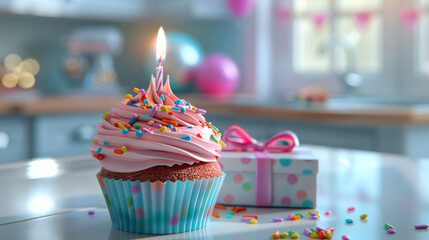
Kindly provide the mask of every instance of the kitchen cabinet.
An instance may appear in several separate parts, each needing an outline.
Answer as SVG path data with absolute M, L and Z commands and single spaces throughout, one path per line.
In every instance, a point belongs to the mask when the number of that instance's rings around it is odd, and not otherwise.
M 34 157 L 56 157 L 80 154 L 85 154 L 89 152 L 89 148 L 88 146 L 93 139 L 93 136 L 96 132 L 96 124 L 101 122 L 101 117 L 103 113 L 80 113 L 76 114 L 44 115 L 34 117 Z
M 29 119 L 20 117 L 16 115 L 8 115 L 10 116 L 0 117 L 0 163 L 16 161 L 30 158 L 31 146 L 30 146 L 33 135 L 31 131 L 31 127 Z

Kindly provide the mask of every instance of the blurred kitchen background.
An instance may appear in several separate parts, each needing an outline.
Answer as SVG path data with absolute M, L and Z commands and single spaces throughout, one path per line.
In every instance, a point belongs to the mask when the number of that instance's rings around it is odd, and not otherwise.
M 194 104 L 207 110 L 206 118 L 223 130 L 230 124 L 240 124 L 255 138 L 263 140 L 282 130 L 293 130 L 300 137 L 301 143 L 404 154 L 414 157 L 429 157 L 429 113 L 429 0 L 178 0 L 172 1 L 140 0 L 0 0 L 0 162 L 20 161 L 32 158 L 55 157 L 89 153 L 89 144 L 103 113 L 116 104 L 136 87 L 146 88 L 156 67 L 155 44 L 158 28 L 162 25 L 167 35 L 167 52 L 164 68 L 165 73 L 170 75 L 173 91 Z

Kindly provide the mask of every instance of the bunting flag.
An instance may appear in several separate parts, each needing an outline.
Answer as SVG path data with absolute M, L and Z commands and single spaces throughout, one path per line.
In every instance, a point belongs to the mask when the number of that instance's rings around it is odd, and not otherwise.
M 416 24 L 422 15 L 423 9 L 419 7 L 414 7 L 408 8 L 404 7 L 400 12 L 400 17 L 407 31 L 412 32 L 413 32 Z
M 373 14 L 370 12 L 359 12 L 361 13 L 356 13 L 354 17 L 355 17 L 356 23 L 359 29 L 362 31 L 366 29 L 372 19 Z
M 312 17 L 314 28 L 319 31 L 322 30 L 325 25 L 325 24 L 329 17 L 327 13 L 314 13 Z
M 278 21 L 281 23 L 287 22 L 291 17 L 292 16 L 292 12 L 290 8 L 283 6 L 279 6 L 276 13 Z

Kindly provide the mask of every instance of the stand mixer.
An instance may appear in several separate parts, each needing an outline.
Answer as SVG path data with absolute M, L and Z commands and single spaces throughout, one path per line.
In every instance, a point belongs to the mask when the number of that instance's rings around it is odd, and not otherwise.
M 78 29 L 71 33 L 67 41 L 66 46 L 68 52 L 63 64 L 63 68 L 66 74 L 73 79 L 80 81 L 80 88 L 87 92 L 94 92 L 103 91 L 116 92 L 119 90 L 117 82 L 117 75 L 114 66 L 113 56 L 119 55 L 122 51 L 123 39 L 123 35 L 117 28 L 111 27 L 87 27 Z

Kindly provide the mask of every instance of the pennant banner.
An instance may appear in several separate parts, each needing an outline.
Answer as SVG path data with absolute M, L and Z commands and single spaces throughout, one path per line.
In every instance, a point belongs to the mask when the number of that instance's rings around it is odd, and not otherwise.
M 372 19 L 373 14 L 370 12 L 362 12 L 360 13 L 356 13 L 355 16 L 356 23 L 359 29 L 361 30 L 365 30 L 369 24 Z
M 287 21 L 291 18 L 292 14 L 292 12 L 290 8 L 283 6 L 279 6 L 277 9 L 277 17 L 278 21 L 282 23 Z
M 322 30 L 329 17 L 327 13 L 316 13 L 312 15 L 313 24 L 316 30 Z
M 400 16 L 403 23 L 407 31 L 411 32 L 414 31 L 415 25 L 421 17 L 423 10 L 422 8 L 418 8 L 414 7 L 415 8 L 403 8 L 400 12 Z

